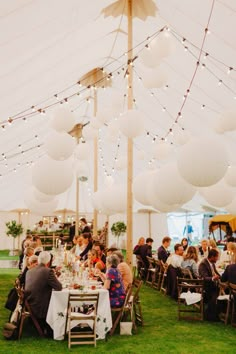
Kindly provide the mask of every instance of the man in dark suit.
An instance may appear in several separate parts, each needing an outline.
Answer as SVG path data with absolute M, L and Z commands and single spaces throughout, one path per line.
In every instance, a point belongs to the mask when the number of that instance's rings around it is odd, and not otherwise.
M 26 296 L 32 311 L 34 315 L 38 320 L 43 330 L 47 330 L 46 319 L 47 313 L 52 291 L 52 289 L 57 290 L 57 291 L 62 290 L 62 285 L 57 279 L 53 270 L 54 269 L 49 268 L 51 257 L 50 253 L 46 251 L 42 251 L 38 257 L 38 266 L 35 267 L 29 270 L 26 275 L 25 286 L 25 296 Z
M 149 267 L 149 263 L 147 257 L 147 256 L 152 257 L 152 247 L 153 239 L 151 238 L 147 238 L 146 240 L 146 244 L 145 244 L 141 246 L 135 251 L 134 250 L 134 254 L 140 256 L 143 262 L 144 268 L 145 268 L 144 272 L 144 276 L 146 277 L 147 271 Z
M 171 242 L 171 238 L 167 236 L 165 236 L 162 241 L 162 245 L 159 247 L 157 251 L 158 259 L 159 260 L 163 261 L 165 263 L 170 254 L 169 250 L 168 252 L 168 247 L 169 247 Z
M 69 232 L 69 239 L 71 242 L 73 246 L 73 239 L 75 235 L 75 228 L 76 224 L 75 220 L 71 226 L 70 225 Z
M 219 290 L 217 281 L 220 279 L 220 275 L 217 271 L 215 265 L 219 257 L 219 252 L 215 249 L 211 249 L 209 252 L 208 257 L 202 260 L 199 266 L 199 276 L 204 279 L 204 284 L 205 282 L 204 289 L 205 291 L 204 295 L 204 299 L 207 306 L 205 314 L 206 315 L 206 319 L 210 321 L 214 321 L 218 320 L 218 316 L 216 302 L 218 295 Z
M 230 264 L 232 265 L 228 265 L 225 270 L 221 277 L 221 281 L 223 282 L 227 282 L 231 283 L 236 284 L 236 264 Z

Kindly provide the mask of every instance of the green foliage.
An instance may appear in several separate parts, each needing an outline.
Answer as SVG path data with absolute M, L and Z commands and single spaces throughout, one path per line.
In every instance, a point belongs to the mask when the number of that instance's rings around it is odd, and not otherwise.
M 118 237 L 125 233 L 126 231 L 126 224 L 124 222 L 120 221 L 117 222 L 112 224 L 114 225 L 111 226 L 111 230 L 112 234 L 113 234 L 117 237 Z
M 24 230 L 22 224 L 16 224 L 18 223 L 14 220 L 7 222 L 6 225 L 7 229 L 6 234 L 9 236 L 13 236 L 11 237 L 15 238 L 19 236 L 23 233 Z

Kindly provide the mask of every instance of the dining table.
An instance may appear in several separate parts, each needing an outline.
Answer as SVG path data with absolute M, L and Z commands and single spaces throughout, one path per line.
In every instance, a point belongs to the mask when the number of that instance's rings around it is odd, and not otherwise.
M 96 329 L 97 339 L 105 339 L 106 335 L 112 327 L 112 320 L 110 304 L 109 295 L 109 291 L 103 288 L 97 288 L 93 290 L 94 286 L 88 287 L 81 290 L 72 289 L 66 288 L 61 291 L 52 291 L 52 292 L 46 319 L 47 323 L 49 324 L 53 331 L 53 338 L 56 340 L 63 340 L 65 335 L 65 330 L 66 324 L 69 293 L 78 293 L 82 291 L 84 293 L 90 293 L 99 292 L 99 297 L 97 311 L 97 320 Z M 79 321 L 73 321 L 73 326 L 78 325 Z

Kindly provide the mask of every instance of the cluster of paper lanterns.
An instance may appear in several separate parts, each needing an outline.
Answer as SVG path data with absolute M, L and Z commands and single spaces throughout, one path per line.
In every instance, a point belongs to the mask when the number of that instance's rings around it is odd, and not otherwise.
M 52 131 L 46 137 L 44 146 L 46 154 L 36 162 L 32 169 L 32 181 L 34 188 L 34 190 L 27 193 L 25 200 L 28 207 L 33 211 L 39 213 L 48 213 L 54 211 L 58 202 L 55 196 L 64 192 L 71 186 L 74 178 L 74 174 L 73 161 L 71 157 L 75 150 L 76 142 L 74 138 L 68 133 L 75 125 L 75 119 L 74 114 L 70 112 L 70 110 L 64 107 L 60 107 L 53 112 L 53 116 L 51 122 Z

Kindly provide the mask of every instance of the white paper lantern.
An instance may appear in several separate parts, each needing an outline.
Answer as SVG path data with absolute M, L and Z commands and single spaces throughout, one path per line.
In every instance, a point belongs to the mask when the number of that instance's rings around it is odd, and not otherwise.
M 225 205 L 225 209 L 226 209 L 228 213 L 235 215 L 236 213 L 236 196 L 232 201 L 231 203 L 226 206 Z
M 152 170 L 148 170 L 136 176 L 133 181 L 133 193 L 135 200 L 142 204 L 146 205 L 150 205 L 151 204 L 150 200 L 150 196 L 152 192 L 151 190 L 149 194 L 148 186 L 149 188 L 152 184 L 152 180 L 153 176 L 155 176 L 154 172 Z
M 32 187 L 33 191 L 33 198 L 42 203 L 49 202 L 53 201 L 55 198 L 54 196 L 48 195 L 43 193 L 36 189 L 37 188 Z
M 71 185 L 73 181 L 74 176 L 72 162 L 71 160 L 59 161 L 54 160 L 47 156 L 43 156 L 40 160 L 39 159 L 33 167 L 32 172 L 32 177 L 33 185 L 41 192 L 50 195 L 56 195 L 65 192 Z
M 231 166 L 229 167 L 228 167 L 227 171 L 224 177 L 225 182 L 230 186 L 235 187 L 236 187 L 236 166 Z
M 119 213 L 125 212 L 126 208 L 127 197 L 127 193 L 126 186 L 124 185 L 114 185 L 105 190 L 103 196 L 103 201 L 102 203 L 105 208 L 106 209 Z
M 176 204 L 181 205 L 191 200 L 196 192 L 196 188 L 195 188 L 184 180 L 180 175 L 178 171 L 177 167 L 175 163 L 169 163 L 161 168 L 157 173 L 156 177 L 154 180 L 154 186 L 153 195 L 157 195 L 157 199 L 167 204 L 171 205 Z
M 75 123 L 75 117 L 73 113 L 66 107 L 62 107 L 55 109 L 55 111 L 53 113 L 53 117 L 51 121 L 51 124 L 52 128 L 59 132 L 68 132 L 74 127 Z
M 40 202 L 37 200 L 33 198 L 33 196 L 30 197 L 28 194 L 25 198 L 25 203 L 30 210 L 31 212 L 36 213 L 42 215 L 48 215 L 52 214 L 55 210 L 58 204 L 58 200 L 56 199 L 51 200 L 53 201 L 45 202 Z
M 232 131 L 236 130 L 236 111 L 229 111 L 224 113 L 220 116 L 220 117 L 216 127 L 216 131 L 220 133 L 223 133 L 228 131 Z
M 87 159 L 91 156 L 90 155 L 91 148 L 88 143 L 82 143 L 78 144 L 75 150 L 75 155 L 77 159 L 82 160 L 89 160 Z
M 93 129 L 95 128 L 88 126 L 90 125 L 88 125 L 84 127 L 83 130 L 82 134 L 84 139 L 87 141 L 94 140 L 98 135 L 97 129 Z
M 130 138 L 134 138 L 144 133 L 144 129 L 145 117 L 140 111 L 133 109 L 134 110 L 129 110 L 120 117 L 119 122 L 119 126 L 121 131 L 126 137 Z
M 177 204 L 173 205 L 170 205 L 165 203 L 161 201 L 156 198 L 151 205 L 152 207 L 162 213 L 167 213 L 171 212 L 176 211 L 182 206 Z
M 142 80 L 145 87 L 149 89 L 158 88 L 160 88 L 167 84 L 168 76 L 166 70 L 162 67 L 156 67 L 158 68 L 151 69 L 147 68 L 142 74 Z
M 107 131 L 109 133 L 107 134 L 114 135 L 118 136 L 119 134 L 119 124 L 118 120 L 112 119 L 114 120 L 110 121 L 107 127 Z
M 52 159 L 59 160 L 65 160 L 69 158 L 72 155 L 76 145 L 76 141 L 75 140 L 72 136 L 67 133 L 54 131 L 47 136 L 44 146 L 47 153 Z
M 159 160 L 164 160 L 168 158 L 171 154 L 173 150 L 172 146 L 167 142 L 160 142 L 158 143 L 154 143 L 152 146 L 152 148 L 151 153 L 153 157 Z
M 179 145 L 183 145 L 190 141 L 191 137 L 191 133 L 189 131 L 181 129 L 178 129 L 178 131 L 175 127 L 174 133 L 172 139 L 175 144 Z
M 96 117 L 101 123 L 102 121 L 102 124 L 108 123 L 111 119 L 113 117 L 113 113 L 111 109 L 109 108 L 104 108 L 102 109 L 101 109 L 97 112 Z
M 214 184 L 224 177 L 228 167 L 228 158 L 226 149 L 224 144 L 222 140 L 217 137 L 202 137 L 193 139 L 179 149 L 179 155 L 177 160 L 178 168 L 179 172 L 184 179 L 195 186 L 200 187 L 206 187 Z
M 142 60 L 145 65 L 152 68 L 158 66 L 160 62 L 163 58 L 168 56 L 174 52 L 175 48 L 175 44 L 173 39 L 171 35 L 166 31 L 165 31 L 161 33 L 155 38 L 156 39 L 151 40 L 147 49 L 146 47 L 141 51 L 140 55 Z
M 200 189 L 199 192 L 206 200 L 207 202 L 213 206 L 218 207 L 223 207 L 229 204 L 233 201 L 235 194 L 235 190 L 231 187 L 227 185 L 224 180 L 221 180 L 217 183 L 216 184 L 209 187 Z

